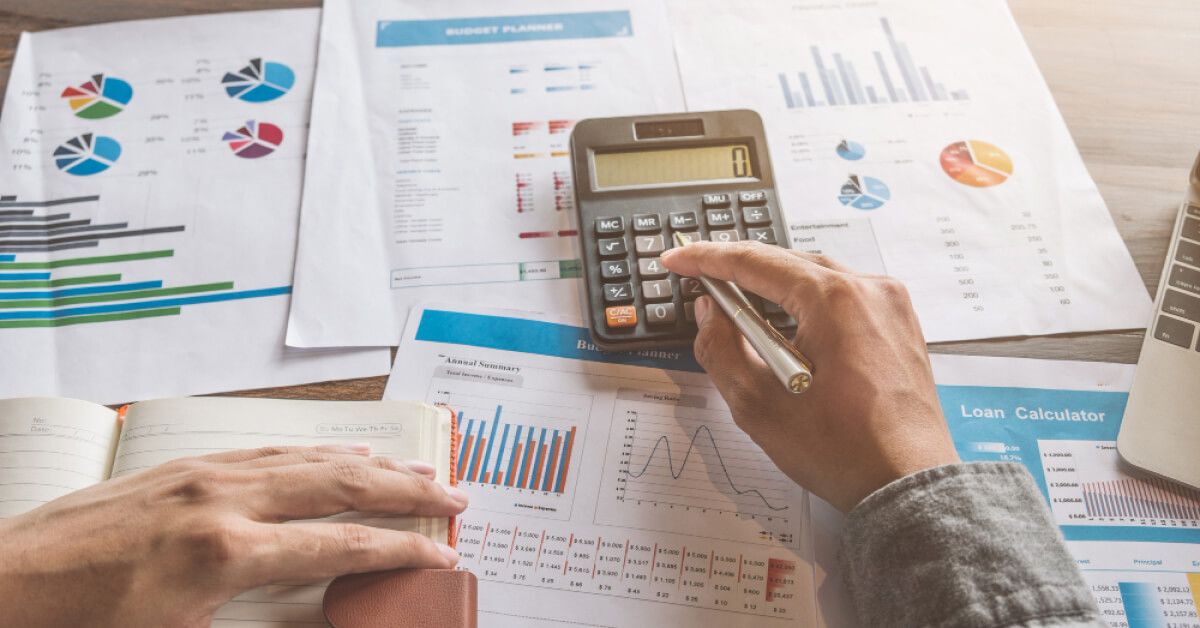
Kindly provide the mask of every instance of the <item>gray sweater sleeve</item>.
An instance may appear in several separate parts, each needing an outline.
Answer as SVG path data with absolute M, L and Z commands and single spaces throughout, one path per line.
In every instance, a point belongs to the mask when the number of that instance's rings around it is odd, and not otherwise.
M 896 481 L 871 494 L 847 516 L 841 551 L 844 574 L 862 626 L 928 626 L 974 628 L 1076 626 L 1107 628 L 1033 480 L 1022 465 L 1007 463 L 964 463 L 928 469 Z

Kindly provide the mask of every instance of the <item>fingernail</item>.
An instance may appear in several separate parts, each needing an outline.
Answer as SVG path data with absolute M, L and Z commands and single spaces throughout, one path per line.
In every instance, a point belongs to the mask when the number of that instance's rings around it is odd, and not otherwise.
M 701 296 L 695 301 L 694 310 L 695 317 L 698 325 L 703 325 L 706 318 L 710 307 L 710 299 L 706 296 Z
M 457 487 L 451 486 L 444 487 L 447 494 L 452 499 L 464 507 L 468 506 L 469 499 L 466 493 Z
M 371 451 L 371 447 L 370 443 L 364 442 L 359 443 L 355 443 L 343 445 L 344 448 L 350 453 L 362 455 L 369 455 Z
M 432 478 L 436 475 L 436 468 L 431 464 L 427 462 L 419 460 L 411 460 L 401 462 L 412 472 Z
M 456 550 L 447 545 L 441 543 L 437 543 L 438 549 L 446 559 L 450 562 L 453 567 L 459 560 L 460 556 Z

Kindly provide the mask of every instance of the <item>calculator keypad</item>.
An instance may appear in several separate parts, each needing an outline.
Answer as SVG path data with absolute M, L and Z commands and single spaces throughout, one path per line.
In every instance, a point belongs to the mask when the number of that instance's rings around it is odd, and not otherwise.
M 680 328 L 680 333 L 695 325 L 695 299 L 706 293 L 698 279 L 677 276 L 667 271 L 659 256 L 674 245 L 671 234 L 675 231 L 692 233 L 697 237 L 717 242 L 755 241 L 776 246 L 781 236 L 774 208 L 766 191 L 756 190 L 733 193 L 715 193 L 696 196 L 694 211 L 648 206 L 622 215 L 615 213 L 595 218 L 595 237 L 603 296 L 604 324 L 609 331 L 637 332 L 630 339 L 636 339 L 645 333 L 648 339 L 661 338 L 663 333 Z M 781 307 L 751 295 L 747 295 L 765 317 L 778 327 L 793 327 L 796 323 Z

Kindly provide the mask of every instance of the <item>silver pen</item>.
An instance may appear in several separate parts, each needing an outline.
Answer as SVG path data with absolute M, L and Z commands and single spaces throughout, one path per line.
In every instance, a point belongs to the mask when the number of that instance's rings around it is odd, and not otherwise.
M 812 363 L 786 338 L 758 313 L 741 290 L 732 282 L 699 276 L 697 278 L 718 305 L 726 314 L 780 381 L 792 394 L 804 393 L 813 383 Z M 672 237 L 678 246 L 683 247 L 692 243 L 691 235 L 676 231 Z

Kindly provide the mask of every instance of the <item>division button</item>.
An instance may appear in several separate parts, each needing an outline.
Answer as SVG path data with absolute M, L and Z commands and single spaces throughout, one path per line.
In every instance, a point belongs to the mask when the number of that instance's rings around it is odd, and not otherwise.
M 595 224 L 595 229 L 597 234 L 607 234 L 622 233 L 624 230 L 623 218 L 618 216 L 616 217 L 601 217 L 596 219 Z
M 739 206 L 756 205 L 764 205 L 767 201 L 767 196 L 765 191 L 747 191 L 739 193 Z
M 607 280 L 616 280 L 627 279 L 631 276 L 629 264 L 626 260 L 612 260 L 601 263 L 601 273 L 603 278 Z
M 642 294 L 644 299 L 651 301 L 672 299 L 673 293 L 673 289 L 670 281 L 666 280 L 654 280 L 652 281 L 646 281 L 642 283 Z
M 672 229 L 679 230 L 693 230 L 698 228 L 698 220 L 695 212 L 691 211 L 685 211 L 683 212 L 675 212 L 670 214 L 670 225 Z
M 674 303 L 659 303 L 646 305 L 646 322 L 650 325 L 668 325 L 676 323 L 676 312 Z
M 768 244 L 777 244 L 774 228 L 751 228 L 747 229 L 747 239 L 751 241 L 760 242 Z
M 1197 322 L 1200 322 L 1200 298 L 1195 297 L 1175 290 L 1168 289 L 1162 303 L 1161 311 Z
M 619 284 L 607 284 L 603 286 L 604 290 L 605 301 L 612 303 L 623 303 L 632 301 L 634 297 L 631 283 L 621 283 Z
M 748 225 L 763 225 L 771 223 L 771 217 L 769 208 L 765 206 L 758 206 L 756 207 L 746 207 L 742 208 L 742 214 L 744 223 Z
M 622 328 L 636 327 L 637 323 L 637 316 L 636 307 L 627 305 L 625 306 L 612 306 L 605 308 L 605 313 L 606 323 L 608 327 L 613 329 Z
M 711 209 L 706 211 L 706 219 L 707 223 L 710 227 L 729 226 L 736 224 L 732 209 Z
M 598 239 L 598 245 L 600 256 L 606 257 L 623 256 L 627 254 L 628 250 L 624 238 L 616 238 L 612 239 Z
M 705 194 L 702 198 L 702 205 L 706 208 L 718 208 L 729 207 L 731 204 L 731 198 L 729 194 L 722 193 L 720 194 Z
M 1184 348 L 1190 348 L 1194 330 L 1194 326 L 1186 322 L 1177 320 L 1169 317 L 1160 315 L 1157 322 L 1154 333 L 1155 338 Z
M 663 235 L 659 234 L 657 235 L 643 235 L 635 236 L 635 248 L 638 256 L 657 256 L 665 250 L 665 243 Z
M 736 242 L 740 240 L 740 234 L 735 230 L 712 230 L 710 233 L 710 240 L 714 242 Z
M 642 258 L 638 260 L 639 276 L 644 279 L 654 279 L 666 277 L 668 273 L 667 269 L 662 265 L 660 257 Z

